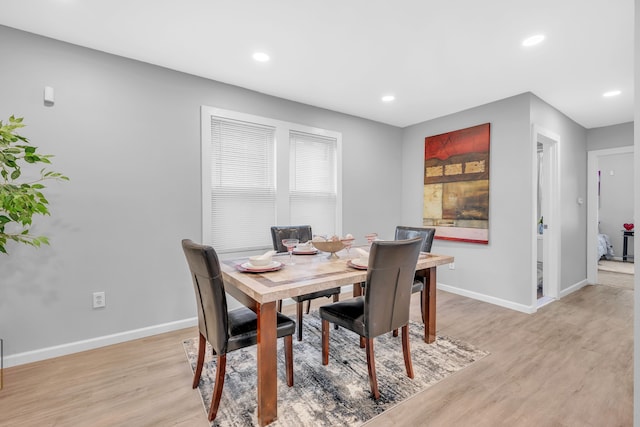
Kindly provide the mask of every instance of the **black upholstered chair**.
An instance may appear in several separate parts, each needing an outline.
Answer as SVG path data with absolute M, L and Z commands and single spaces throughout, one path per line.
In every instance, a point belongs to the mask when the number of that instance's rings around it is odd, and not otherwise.
M 225 290 L 217 254 L 212 247 L 201 245 L 185 238 L 182 245 L 192 277 L 197 302 L 199 338 L 197 363 L 192 386 L 196 388 L 199 383 L 203 365 L 207 340 L 211 345 L 214 353 L 217 357 L 216 376 L 208 418 L 211 422 L 216 416 L 223 388 L 226 365 L 226 353 L 257 344 L 257 318 L 255 313 L 246 307 L 228 311 Z M 292 336 L 295 330 L 295 321 L 277 312 L 277 337 L 284 337 L 285 343 L 286 378 L 289 386 L 293 386 Z
M 282 240 L 285 239 L 299 239 L 300 243 L 303 243 L 313 239 L 311 226 L 307 225 L 301 225 L 297 226 L 271 226 L 271 233 L 274 249 L 278 252 L 287 252 L 287 248 L 283 245 Z
M 299 226 L 271 226 L 271 232 L 273 243 L 273 248 L 278 252 L 288 252 L 282 243 L 282 239 L 293 238 L 298 238 L 301 244 L 312 239 L 312 233 L 310 225 L 301 225 Z M 303 302 L 307 301 L 306 313 L 309 315 L 311 300 L 322 297 L 333 297 L 334 302 L 338 302 L 341 289 L 338 287 L 303 295 L 291 298 L 296 302 L 297 320 L 297 337 L 298 341 L 302 341 L 303 309 Z M 278 311 L 282 310 L 282 301 L 278 300 Z
M 430 252 L 435 234 L 435 228 L 412 227 L 406 226 L 397 226 L 395 232 L 395 240 L 405 240 L 420 237 L 422 240 L 421 252 Z M 424 316 L 424 297 L 422 293 L 427 286 L 425 275 L 419 275 L 415 274 L 412 290 L 412 293 L 421 292 L 420 304 L 421 308 L 421 315 L 423 322 L 425 321 Z M 397 336 L 398 335 L 398 331 L 394 330 L 392 335 Z
M 319 311 L 322 322 L 322 364 L 327 366 L 329 357 L 329 322 L 353 331 L 364 338 L 367 358 L 370 386 L 374 399 L 378 399 L 380 395 L 378 390 L 373 345 L 373 338 L 402 327 L 402 342 L 405 366 L 408 376 L 413 379 L 413 372 L 410 353 L 408 329 L 410 300 L 416 264 L 420 251 L 422 240 L 417 238 L 411 240 L 389 241 L 374 241 L 371 246 L 364 295 L 347 300 L 322 306 Z

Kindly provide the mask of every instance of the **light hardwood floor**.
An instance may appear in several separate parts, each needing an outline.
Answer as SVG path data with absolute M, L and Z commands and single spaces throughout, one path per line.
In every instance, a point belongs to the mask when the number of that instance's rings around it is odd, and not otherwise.
M 438 333 L 459 338 L 489 351 L 490 355 L 370 421 L 369 426 L 631 426 L 633 407 L 633 327 L 633 290 L 616 287 L 599 285 L 586 287 L 529 315 L 441 291 L 438 292 Z M 190 388 L 192 375 L 185 358 L 181 340 L 196 335 L 196 328 L 192 328 L 5 370 L 5 389 L 0 391 L 0 426 L 208 426 L 198 392 Z M 414 294 L 412 317 L 418 321 L 420 303 Z

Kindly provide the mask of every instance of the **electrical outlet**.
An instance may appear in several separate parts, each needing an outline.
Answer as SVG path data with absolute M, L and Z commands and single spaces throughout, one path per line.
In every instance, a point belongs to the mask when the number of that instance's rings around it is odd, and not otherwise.
M 101 308 L 106 306 L 105 296 L 105 292 L 103 291 L 101 292 L 94 292 L 93 295 L 93 308 Z
M 452 262 L 450 263 L 449 264 L 449 269 L 451 270 L 455 270 L 455 264 L 456 263 Z

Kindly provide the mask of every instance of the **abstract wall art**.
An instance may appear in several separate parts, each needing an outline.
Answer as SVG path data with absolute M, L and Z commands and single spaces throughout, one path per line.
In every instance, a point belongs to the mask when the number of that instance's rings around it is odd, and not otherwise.
M 489 218 L 490 158 L 490 122 L 471 127 L 425 138 L 424 167 L 423 226 L 436 228 L 436 239 L 488 244 Z

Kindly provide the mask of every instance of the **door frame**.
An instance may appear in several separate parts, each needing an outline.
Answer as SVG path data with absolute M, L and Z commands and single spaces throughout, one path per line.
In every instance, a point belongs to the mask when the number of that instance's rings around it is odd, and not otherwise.
M 559 148 L 561 140 L 560 136 L 554 132 L 538 125 L 533 123 L 532 130 L 531 152 L 532 156 L 532 207 L 537 206 L 538 183 L 537 178 L 537 145 L 540 141 L 543 145 L 544 155 L 544 178 L 543 199 L 550 207 L 543 210 L 545 228 L 543 242 L 543 295 L 555 299 L 559 298 L 560 271 L 561 259 L 560 245 L 561 231 L 561 221 L 559 212 L 560 202 L 560 176 L 559 172 L 560 156 Z M 538 226 L 537 209 L 533 208 L 531 218 L 532 274 L 531 299 L 533 308 L 537 310 L 537 262 Z
M 597 174 L 600 158 L 609 155 L 634 153 L 634 145 L 606 149 L 592 150 L 587 152 L 588 157 L 587 182 L 587 282 L 590 284 L 597 284 L 597 269 L 598 261 L 597 248 L 598 242 L 597 238 L 598 234 L 598 201 L 599 197 L 598 192 L 598 179 Z

